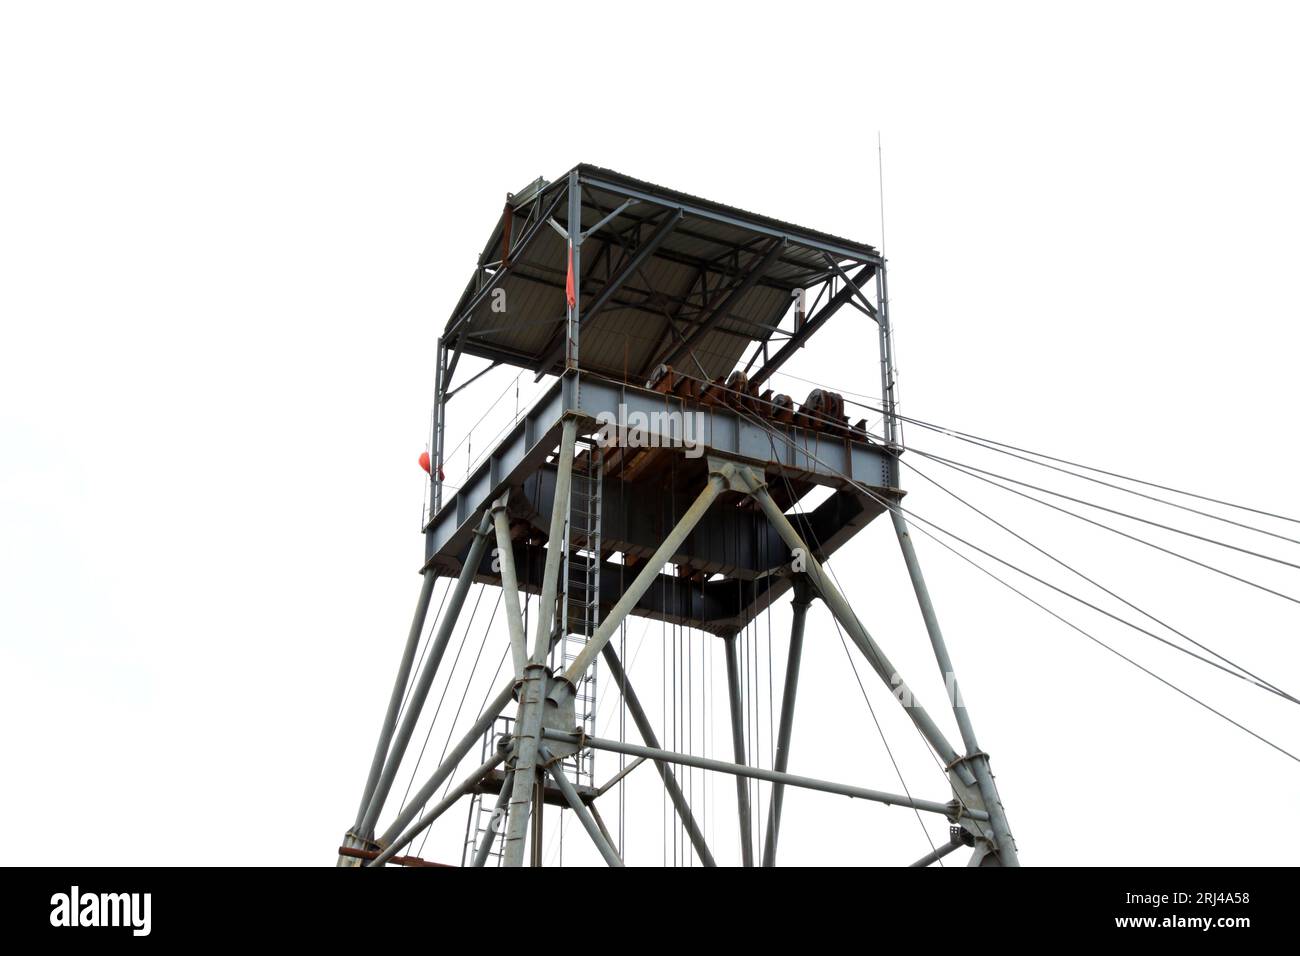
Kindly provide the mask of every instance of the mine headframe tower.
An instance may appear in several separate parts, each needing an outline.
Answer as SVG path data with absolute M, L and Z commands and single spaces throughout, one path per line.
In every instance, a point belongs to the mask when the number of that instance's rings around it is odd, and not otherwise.
M 1016 849 L 988 762 L 974 731 L 900 506 L 895 376 L 884 258 L 872 247 L 660 187 L 602 168 L 581 164 L 551 183 L 541 178 L 508 199 L 438 343 L 422 589 L 356 817 L 340 849 L 340 864 L 420 863 L 399 853 L 462 797 L 472 804 L 463 863 L 522 865 L 544 801 L 570 808 L 610 865 L 622 863 L 597 811 L 591 753 L 602 749 L 650 760 L 701 862 L 716 862 L 672 768 L 697 767 L 735 775 L 743 864 L 775 863 L 784 786 L 806 787 L 943 814 L 950 822 L 951 840 L 917 863 L 925 865 L 961 846 L 973 846 L 972 864 L 1017 865 Z M 786 772 L 805 620 L 812 600 L 822 600 L 944 765 L 953 793 L 947 801 L 924 800 Z M 611 641 L 628 614 L 684 624 L 719 636 L 725 643 L 735 761 L 665 751 Z M 460 729 L 438 769 L 381 830 L 381 816 L 469 588 L 476 581 L 502 588 L 512 672 L 476 720 Z M 908 688 L 822 564 L 853 535 L 889 511 L 960 734 L 959 750 Z M 800 405 L 764 385 L 846 305 L 868 316 L 876 330 L 883 417 L 880 441 L 845 415 L 842 397 L 818 388 Z M 464 355 L 525 369 L 556 380 L 453 490 L 443 480 L 447 408 Z M 793 599 L 793 620 L 774 764 L 769 770 L 748 765 L 740 727 L 736 633 L 788 591 Z M 602 739 L 593 735 L 597 661 L 618 690 L 644 745 Z M 441 620 L 417 668 L 416 653 L 437 576 L 455 577 Z M 752 845 L 747 778 L 773 784 L 765 838 Z M 483 764 L 436 800 L 462 760 L 478 747 Z M 807 514 L 786 512 L 818 485 L 830 493 Z M 520 607 L 524 592 L 541 596 L 529 627 Z

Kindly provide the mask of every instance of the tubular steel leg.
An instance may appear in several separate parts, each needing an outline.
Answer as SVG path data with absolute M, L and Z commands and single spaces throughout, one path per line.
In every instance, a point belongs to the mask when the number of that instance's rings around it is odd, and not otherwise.
M 1017 851 L 991 771 L 987 755 L 979 748 L 969 713 L 960 695 L 954 670 L 904 517 L 891 508 L 893 522 L 940 670 L 948 690 L 953 710 L 966 750 L 966 760 L 974 773 L 982 801 L 989 813 L 999 861 L 1006 867 L 1019 866 Z
M 542 663 L 530 663 L 525 670 L 520 690 L 515 727 L 515 740 L 516 752 L 512 793 L 510 798 L 504 847 L 504 866 L 523 866 L 536 774 L 537 747 L 544 704 L 546 669 Z
M 743 726 L 743 714 L 736 643 L 737 639 L 734 634 L 724 639 L 734 755 L 736 764 L 745 765 L 746 759 Z M 741 842 L 742 862 L 745 867 L 754 866 L 753 856 L 749 794 L 749 788 L 745 778 L 738 776 L 736 781 Z
M 531 832 L 530 840 L 531 844 L 531 867 L 543 867 L 543 842 L 544 804 L 544 777 L 538 773 L 533 790 L 533 801 L 530 820 Z
M 379 839 L 380 844 L 389 845 L 400 836 L 404 829 L 419 813 L 421 809 L 432 797 L 474 745 L 478 744 L 485 733 L 513 698 L 515 682 L 511 681 L 504 686 L 498 694 L 486 707 L 478 719 L 456 746 L 450 750 L 441 765 L 415 795 Z
M 811 602 L 810 587 L 803 578 L 796 580 L 788 661 L 786 669 L 774 764 L 774 770 L 785 773 L 788 765 L 789 750 L 807 612 Z M 784 785 L 773 783 L 762 861 L 764 867 L 774 867 L 782 806 Z
M 556 783 L 566 800 L 608 865 L 612 867 L 623 867 L 624 863 L 602 833 L 598 825 L 574 788 L 548 750 L 543 747 L 541 751 L 542 758 L 546 763 L 546 768 Z
M 497 834 L 500 829 L 500 820 L 504 817 L 507 808 L 513 781 L 513 771 L 509 771 L 504 778 L 489 823 L 487 832 L 481 845 L 477 847 L 471 865 L 475 867 L 483 867 L 490 853 Z
M 564 419 L 557 463 L 557 473 L 543 578 L 543 585 L 532 657 L 533 662 L 544 661 L 550 649 L 550 641 L 553 628 L 561 567 L 570 508 L 571 483 L 574 460 L 577 423 L 572 419 Z
M 394 737 L 384 767 L 357 832 L 360 837 L 367 838 L 372 834 L 378 817 L 386 800 L 456 623 L 474 575 L 485 550 L 491 516 L 484 512 L 466 560 L 445 610 L 443 619 L 416 683 L 411 692 L 403 719 Z
M 671 767 L 664 763 L 655 761 L 654 765 L 672 802 L 701 861 L 707 867 L 716 866 L 716 862 L 695 819 Z M 606 644 L 602 652 L 613 681 L 620 689 L 631 716 L 647 746 L 657 749 L 661 746 L 646 713 L 628 680 L 621 662 L 611 644 Z
M 545 661 L 549 651 L 569 510 L 570 490 L 577 425 L 574 419 L 564 419 L 559 450 L 558 466 L 537 628 L 532 655 L 524 669 L 515 726 L 516 738 L 515 770 L 505 842 L 505 866 L 523 866 L 533 790 L 537 779 L 536 762 L 548 675 Z
M 811 583 L 836 618 L 848 633 L 877 674 L 903 703 L 905 712 L 946 765 L 953 766 L 960 780 L 969 788 L 975 785 L 975 776 L 960 763 L 958 754 L 859 620 L 791 523 L 771 497 L 761 477 L 746 469 L 737 471 L 738 479 L 758 503 L 787 546 L 803 555 L 804 569 Z
M 434 588 L 436 573 L 431 569 L 424 571 L 422 586 L 383 724 L 354 824 L 354 829 L 359 831 L 382 771 L 407 685 Z
M 939 846 L 915 862 L 909 865 L 909 868 L 922 868 L 927 867 L 951 853 L 963 845 L 961 841 L 957 840 Z
M 506 508 L 508 497 L 508 492 L 494 502 L 491 509 L 495 530 L 498 559 L 515 676 L 520 678 L 527 664 L 526 636 L 520 607 L 518 582 Z
M 615 842 L 608 829 L 599 811 L 593 798 L 592 802 L 585 804 L 604 839 L 609 846 L 615 847 L 616 851 Z

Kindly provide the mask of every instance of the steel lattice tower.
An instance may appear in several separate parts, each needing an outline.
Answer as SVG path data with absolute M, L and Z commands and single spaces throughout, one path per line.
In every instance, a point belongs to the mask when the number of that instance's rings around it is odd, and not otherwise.
M 649 184 L 605 169 L 580 164 L 552 183 L 540 179 L 508 200 L 438 344 L 422 588 L 354 823 L 340 848 L 340 866 L 420 861 L 400 855 L 414 837 L 463 799 L 472 803 L 466 863 L 523 865 L 530 841 L 538 864 L 540 806 L 546 801 L 571 809 L 608 864 L 623 865 L 598 810 L 589 755 L 605 749 L 652 763 L 699 860 L 717 863 L 673 768 L 699 768 L 736 776 L 742 864 L 775 865 L 784 787 L 803 787 L 942 814 L 951 822 L 951 840 L 917 863 L 923 866 L 963 845 L 973 846 L 972 865 L 1017 865 L 1016 850 L 985 752 L 979 747 L 900 507 L 895 377 L 884 258 L 874 248 Z M 944 765 L 953 792 L 947 801 L 926 800 L 787 773 L 806 613 L 814 599 L 824 603 Z M 689 625 L 725 642 L 734 761 L 665 750 L 611 640 L 629 615 Z M 885 511 L 889 511 L 961 738 L 956 748 L 899 675 L 822 565 L 830 555 Z M 511 672 L 478 718 L 459 727 L 440 766 L 386 824 L 380 819 L 470 587 L 477 581 L 502 589 Z M 845 305 L 868 315 L 878 331 L 883 441 L 844 415 L 842 397 L 819 388 L 800 405 L 763 385 Z M 465 354 L 557 377 L 553 385 L 486 454 L 452 496 L 444 496 L 443 472 L 447 409 L 458 365 Z M 788 592 L 793 616 L 773 769 L 748 764 L 741 728 L 736 634 Z M 639 745 L 594 736 L 596 662 L 642 737 Z M 425 655 L 416 656 L 437 577 L 456 578 Z M 772 784 L 766 832 L 754 846 L 747 778 Z M 821 486 L 830 494 L 808 514 L 786 514 L 805 493 Z M 446 790 L 460 763 L 475 750 L 482 764 Z M 538 594 L 537 616 L 526 624 L 520 597 Z M 654 494 L 669 472 L 678 497 Z

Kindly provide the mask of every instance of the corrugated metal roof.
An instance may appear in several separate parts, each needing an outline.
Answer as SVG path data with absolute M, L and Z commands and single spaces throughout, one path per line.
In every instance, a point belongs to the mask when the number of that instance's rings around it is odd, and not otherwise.
M 841 264 L 875 261 L 879 254 L 870 246 L 670 190 L 599 167 L 581 165 L 502 214 L 486 244 L 477 269 L 446 326 L 445 343 L 466 352 L 542 372 L 557 372 L 562 368 L 566 304 L 567 244 L 546 218 L 568 231 L 567 184 L 574 173 L 581 181 L 581 231 L 593 230 L 580 245 L 579 311 L 583 315 L 579 345 L 579 366 L 630 381 L 644 381 L 672 350 L 687 342 L 676 364 L 711 377 L 724 376 L 734 368 L 752 342 L 767 340 L 790 307 L 793 290 L 824 280 L 830 268 L 828 257 Z M 649 256 L 624 279 L 597 314 L 588 314 L 601 293 L 625 271 L 625 266 L 670 217 L 675 224 Z M 765 258 L 769 265 L 720 315 L 715 313 Z M 511 233 L 510 261 L 503 267 L 503 237 L 508 227 Z

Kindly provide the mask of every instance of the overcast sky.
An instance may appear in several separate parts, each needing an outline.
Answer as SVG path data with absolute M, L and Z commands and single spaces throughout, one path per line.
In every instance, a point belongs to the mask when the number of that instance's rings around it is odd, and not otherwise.
M 437 337 L 509 192 L 583 161 L 821 230 L 880 244 L 876 135 L 883 137 L 886 241 L 904 412 L 919 418 L 1286 515 L 1295 515 L 1297 305 L 1292 279 L 1299 248 L 1296 23 L 1283 5 L 1039 4 L 657 4 L 652 5 L 239 3 L 6 4 L 0 14 L 0 714 L 1 805 L 9 863 L 330 863 L 355 810 L 419 584 L 422 475 Z M 919 535 L 917 543 L 973 716 L 1026 864 L 1287 864 L 1297 856 L 1298 765 L 1105 651 Z M 913 459 L 971 501 L 1196 639 L 1293 693 L 1300 687 L 1300 606 L 1099 531 Z M 889 791 L 901 787 L 827 613 L 811 617 L 790 770 Z M 876 521 L 832 562 L 864 622 L 934 711 L 943 689 L 888 521 Z M 802 792 L 786 797 L 783 862 L 901 864 L 930 848 L 908 811 Z M 1209 669 L 1041 588 L 1032 593 L 1071 621 L 1295 754 L 1300 752 L 1295 706 Z M 847 309 L 786 369 L 795 376 L 877 396 L 875 328 Z M 1083 595 L 1086 587 L 907 471 L 912 510 Z M 945 781 L 885 689 L 867 686 L 906 785 L 920 797 L 947 799 Z M 628 626 L 628 652 L 657 720 L 666 641 L 719 663 L 717 640 L 636 622 Z M 648 768 L 629 783 L 628 862 L 670 863 L 660 793 Z M 1152 539 L 1276 590 L 1300 596 L 1297 570 L 1149 529 Z M 1296 563 L 1300 546 L 1129 500 L 1123 507 Z M 497 594 L 487 591 L 447 697 L 475 700 L 506 640 L 498 614 L 478 673 L 465 676 Z M 735 861 L 734 787 L 694 777 L 720 857 Z M 453 442 L 515 378 L 500 369 L 451 407 Z M 766 751 L 768 622 L 753 634 L 760 751 Z M 424 855 L 458 863 L 465 813 L 442 820 Z M 777 695 L 790 613 L 783 606 L 770 621 Z M 955 454 L 962 446 L 909 427 L 909 443 Z M 565 861 L 593 859 L 570 820 Z M 1234 515 L 1293 539 L 1300 524 Z M 701 746 L 725 757 L 726 728 Z

